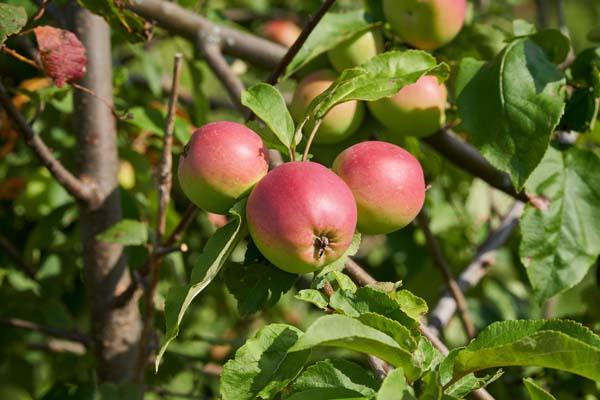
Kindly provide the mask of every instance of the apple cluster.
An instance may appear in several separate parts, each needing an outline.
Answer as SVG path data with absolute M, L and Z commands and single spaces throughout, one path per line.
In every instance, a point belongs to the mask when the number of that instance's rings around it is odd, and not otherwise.
M 247 197 L 246 216 L 249 233 L 257 248 L 271 263 L 288 272 L 303 273 L 316 271 L 340 258 L 350 246 L 357 230 L 366 234 L 386 234 L 405 227 L 416 217 L 424 204 L 426 187 L 423 170 L 418 160 L 397 144 L 406 136 L 422 137 L 432 134 L 445 123 L 446 87 L 433 76 L 423 76 L 413 84 L 406 86 L 390 97 L 364 104 L 358 101 L 349 101 L 335 106 L 323 117 L 313 143 L 326 146 L 343 144 L 357 133 L 368 111 L 386 130 L 386 141 L 363 141 L 343 149 L 336 157 L 331 169 L 317 162 L 307 161 L 285 163 L 269 171 L 269 154 L 260 136 L 244 125 L 225 121 L 210 123 L 195 131 L 181 156 L 178 172 L 182 191 L 199 207 L 210 213 L 224 214 L 237 202 Z M 434 50 L 451 41 L 459 32 L 464 22 L 466 11 L 466 0 L 383 0 L 384 13 L 394 32 L 406 43 L 423 50 Z M 359 34 L 328 52 L 327 56 L 333 68 L 316 70 L 304 77 L 296 88 L 290 107 L 291 114 L 297 123 L 301 122 L 311 102 L 337 79 L 336 73 L 360 65 L 384 50 L 383 34 L 378 28 Z M 275 21 L 265 27 L 265 34 L 288 45 L 299 32 L 289 21 Z

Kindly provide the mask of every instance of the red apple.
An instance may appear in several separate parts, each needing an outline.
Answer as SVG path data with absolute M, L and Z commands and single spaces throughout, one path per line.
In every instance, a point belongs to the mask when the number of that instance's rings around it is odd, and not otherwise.
M 391 131 L 391 135 L 423 137 L 433 134 L 442 127 L 445 122 L 445 109 L 447 98 L 447 91 L 444 85 L 439 83 L 436 77 L 430 76 L 423 76 L 413 84 L 405 86 L 394 96 L 368 103 L 369 109 L 375 118 Z
M 254 131 L 239 123 L 223 121 L 206 124 L 195 131 L 179 161 L 178 176 L 182 189 L 189 199 L 199 207 L 209 212 L 220 214 L 225 214 L 234 204 L 247 195 L 254 185 L 268 173 L 268 152 L 261 139 Z
M 378 141 L 367 141 L 355 145 L 342 152 L 335 160 L 333 166 L 334 172 L 338 174 L 350 188 L 356 200 L 358 211 L 358 231 L 369 234 L 386 234 L 402 228 L 411 222 L 421 210 L 425 197 L 425 184 L 423 170 L 418 160 L 403 148 L 389 143 Z
M 462 28 L 464 23 L 467 9 L 467 0 L 383 0 L 383 6 L 384 14 L 393 29 L 400 37 L 405 42 L 420 49 L 427 50 L 434 50 L 445 45 L 455 38 Z
M 266 23 L 263 28 L 263 32 L 264 36 L 273 41 L 287 47 L 291 47 L 301 33 L 302 29 L 293 21 L 284 19 L 274 19 Z
M 331 63 L 335 68 L 340 73 L 346 69 L 358 66 L 370 60 L 370 59 L 383 51 L 384 47 L 383 37 L 379 29 L 368 31 L 337 46 L 327 53 L 329 59 Z
M 274 169 L 255 186 L 248 200 L 246 214 L 250 234 L 259 251 L 273 264 L 283 270 L 293 273 L 306 273 L 315 271 L 336 260 L 344 254 L 351 244 L 356 227 L 357 215 L 356 203 L 349 188 L 338 176 L 322 165 L 311 162 L 289 162 Z
M 335 106 L 324 117 L 315 137 L 314 142 L 320 144 L 329 144 L 338 143 L 346 139 L 356 132 L 363 120 L 364 116 L 364 107 L 362 103 L 357 101 L 350 101 Z M 297 124 L 303 120 L 306 111 L 312 100 L 324 91 L 335 81 L 336 77 L 335 73 L 330 70 L 319 70 L 312 73 L 300 82 L 294 94 L 290 109 L 292 115 Z M 311 132 L 312 126 L 306 126 L 304 132 Z

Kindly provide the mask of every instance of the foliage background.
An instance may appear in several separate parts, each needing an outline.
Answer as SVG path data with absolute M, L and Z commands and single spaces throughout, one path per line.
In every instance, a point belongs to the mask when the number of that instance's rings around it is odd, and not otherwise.
M 0 240 L 11 242 L 21 255 L 22 264 L 0 250 L 0 318 L 19 318 L 63 330 L 87 331 L 90 324 L 82 278 L 82 254 L 75 201 L 45 171 L 4 120 L 0 122 Z M 241 121 L 221 85 L 189 43 L 157 28 L 150 43 L 130 43 L 115 31 L 113 39 L 114 88 L 116 108 L 132 116 L 118 122 L 119 151 L 121 162 L 119 172 L 124 218 L 144 221 L 153 227 L 156 211 L 155 178 L 152 173 L 160 158 L 166 99 L 163 88 L 169 82 L 174 52 L 183 52 L 186 60 L 182 79 L 183 101 L 177 113 L 174 152 L 180 153 L 193 127 L 220 119 Z M 198 398 L 212 398 L 217 392 L 218 379 L 202 372 L 207 363 L 223 364 L 244 341 L 267 323 L 284 322 L 305 330 L 322 312 L 293 298 L 298 289 L 306 285 L 301 278 L 289 292 L 263 294 L 270 297 L 269 305 L 240 303 L 226 288 L 228 278 L 235 283 L 235 271 L 229 269 L 217 278 L 188 311 L 179 339 L 171 345 L 158 375 L 147 375 L 147 386 L 166 390 L 163 394 L 148 392 L 145 399 L 172 398 L 167 391 L 190 394 Z M 431 185 L 427 198 L 432 230 L 438 237 L 449 263 L 458 274 L 471 260 L 477 248 L 512 203 L 510 198 L 453 166 L 426 147 L 410 141 L 405 144 L 421 158 Z M 600 331 L 600 266 L 593 267 L 580 283 L 540 307 L 533 297 L 518 251 L 520 240 L 518 231 L 495 257 L 494 265 L 486 279 L 467 295 L 469 308 L 479 330 L 497 320 L 566 317 Z M 68 398 L 91 398 L 94 388 L 93 358 L 85 349 L 77 351 L 52 350 L 58 340 L 43 334 L 3 326 L 0 330 L 0 398 L 21 400 Z M 426 248 L 423 234 L 412 226 L 385 237 L 365 237 L 357 258 L 379 281 L 402 281 L 405 287 L 434 305 L 444 284 Z M 71 88 L 55 88 L 34 69 L 6 56 L 0 55 L 0 73 L 5 80 L 29 93 L 21 110 L 44 135 L 44 139 L 65 164 L 73 169 L 75 139 L 71 133 L 73 109 Z M 302 22 L 320 5 L 320 1 L 220 0 L 181 0 L 177 3 L 217 21 L 258 33 L 263 22 L 275 15 L 290 15 Z M 510 368 L 502 379 L 489 386 L 496 399 L 526 399 L 520 377 L 529 375 L 545 385 L 558 399 L 599 399 L 600 386 L 569 374 L 534 368 Z M 157 293 L 157 307 L 160 311 L 169 286 L 185 283 L 207 238 L 215 231 L 214 221 L 201 212 L 184 237 L 190 251 L 167 256 Z M 566 21 L 576 53 L 592 45 L 585 36 L 591 27 L 600 21 L 600 3 L 593 0 L 564 1 Z M 474 16 L 476 21 L 506 29 L 516 17 L 536 23 L 537 12 L 533 1 L 500 0 L 491 2 L 488 13 Z M 264 79 L 269 72 L 231 58 L 232 66 L 247 86 Z M 188 202 L 176 186 L 167 216 L 167 232 L 174 227 Z M 456 316 L 443 333 L 450 348 L 468 341 Z M 145 246 L 127 246 L 128 263 L 134 271 L 148 260 Z M 450 61 L 475 50 L 460 38 L 442 51 Z M 600 124 L 596 124 L 595 130 L 580 138 L 581 144 L 599 154 Z M 261 276 L 237 292 L 260 293 Z M 30 15 L 38 6 L 31 0 L 12 0 L 8 3 L 24 5 Z M 355 9 L 361 2 L 339 0 L 336 10 Z M 243 10 L 249 17 L 233 23 L 228 17 L 236 10 Z M 550 26 L 557 26 L 554 9 L 550 5 Z M 280 86 L 290 94 L 294 83 L 289 81 Z M 102 398 L 120 398 L 106 388 Z M 313 357 L 323 358 L 332 353 L 328 349 Z M 19 48 L 24 45 L 12 39 L 7 44 Z M 165 327 L 159 312 L 155 326 Z M 127 389 L 121 389 L 121 398 L 127 398 Z M 237 306 L 250 312 L 241 316 Z M 50 12 L 43 20 L 54 21 Z

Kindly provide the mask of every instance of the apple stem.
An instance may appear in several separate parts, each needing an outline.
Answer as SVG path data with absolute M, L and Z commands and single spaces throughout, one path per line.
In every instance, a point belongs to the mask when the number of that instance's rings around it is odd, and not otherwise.
M 309 137 L 303 154 L 302 161 L 307 161 L 309 153 L 310 148 L 318 130 L 322 122 L 322 119 L 317 119 L 314 125 Z

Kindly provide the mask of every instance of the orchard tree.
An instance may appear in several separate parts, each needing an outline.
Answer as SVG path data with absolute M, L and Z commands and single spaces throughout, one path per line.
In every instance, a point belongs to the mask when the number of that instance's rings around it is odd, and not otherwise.
M 10 0 L 0 5 L 0 300 L 0 399 L 135 399 L 220 398 L 224 400 L 279 399 L 600 399 L 600 390 L 600 125 L 596 124 L 600 102 L 600 4 L 592 0 L 555 1 L 507 0 L 376 0 L 322 1 Z

